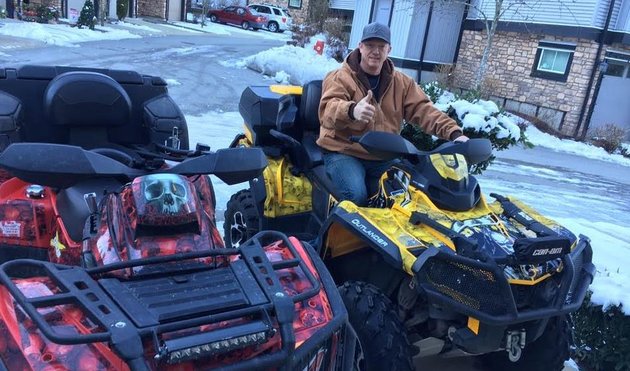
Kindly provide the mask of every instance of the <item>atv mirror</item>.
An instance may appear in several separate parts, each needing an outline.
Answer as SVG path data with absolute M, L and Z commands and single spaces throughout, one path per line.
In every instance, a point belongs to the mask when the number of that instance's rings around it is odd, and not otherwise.
M 458 153 L 464 155 L 468 164 L 473 165 L 488 160 L 492 154 L 492 145 L 490 139 L 480 138 L 473 139 L 470 139 L 465 142 L 448 142 L 438 147 L 430 153 L 451 154 Z
M 357 142 L 362 146 L 371 154 L 379 157 L 384 160 L 389 160 L 405 156 L 418 154 L 419 152 L 413 144 L 398 134 L 385 132 L 372 131 L 365 134 L 357 140 L 356 138 L 350 139 Z
M 100 154 L 84 150 L 80 147 L 60 144 L 40 143 L 13 143 L 0 154 L 0 166 L 23 181 L 56 188 L 66 188 L 84 180 L 97 177 L 117 177 L 129 179 L 142 175 L 140 171 L 130 168 L 115 160 Z
M 227 149 L 221 149 L 203 156 L 192 158 L 164 171 L 170 173 L 184 175 L 207 174 L 213 174 L 229 185 L 240 183 L 250 180 L 260 175 L 267 165 L 267 161 L 263 151 L 259 148 L 229 148 Z

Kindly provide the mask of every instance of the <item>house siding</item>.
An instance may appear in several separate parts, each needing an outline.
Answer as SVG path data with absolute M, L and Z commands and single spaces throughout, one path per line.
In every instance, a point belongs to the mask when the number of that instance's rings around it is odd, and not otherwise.
M 598 44 L 593 41 L 575 38 L 567 38 L 511 32 L 496 32 L 493 50 L 488 66 L 486 85 L 496 96 L 494 100 L 503 100 L 507 109 L 527 114 L 547 123 L 553 129 L 566 136 L 573 136 L 578 123 L 588 84 L 593 67 Z M 566 82 L 554 81 L 530 76 L 539 41 L 548 41 L 567 42 L 576 44 L 573 62 Z M 481 33 L 473 31 L 464 31 L 455 76 L 455 84 L 463 88 L 472 88 L 474 75 L 478 68 L 485 42 L 485 36 Z
M 358 2 L 353 16 L 351 32 L 349 42 L 349 48 L 356 48 L 361 38 L 363 27 L 369 23 L 370 12 L 371 8 L 371 2 L 369 1 L 362 0 Z
M 563 1 L 555 0 L 541 0 L 539 1 L 528 1 L 529 5 L 519 5 L 515 3 L 506 1 L 504 4 L 504 9 L 510 4 L 515 4 L 502 16 L 501 20 L 508 22 L 518 22 L 541 23 L 555 24 L 588 27 L 602 27 L 603 23 L 599 26 L 594 24 L 595 16 L 595 9 L 598 9 L 598 3 L 605 0 L 567 0 Z M 493 19 L 495 8 L 495 0 L 480 0 L 478 7 L 487 16 L 489 20 Z M 471 11 L 468 16 L 468 19 L 474 19 L 484 20 L 483 16 L 478 11 Z
M 599 0 L 599 1 L 595 10 L 593 22 L 593 26 L 603 29 L 604 28 L 609 9 L 610 3 L 611 5 L 612 0 Z M 618 9 L 621 1 L 617 1 L 615 5 L 618 14 Z M 612 20 L 614 20 L 615 15 L 613 10 Z M 613 24 L 613 22 L 610 23 Z
M 630 0 L 625 0 L 620 3 L 619 7 L 619 11 L 616 16 L 616 17 L 611 20 L 611 29 L 615 30 L 620 31 L 630 32 Z
M 454 59 L 456 51 L 456 47 L 459 36 L 459 32 L 465 7 L 462 3 L 436 3 L 433 10 L 432 20 L 430 26 L 424 58 L 425 61 L 444 63 L 452 63 Z
M 417 5 L 411 6 L 404 0 L 398 0 L 394 2 L 392 11 L 390 24 L 391 36 L 392 56 L 405 58 L 409 57 L 417 59 L 419 58 L 419 48 L 416 43 L 412 40 L 412 50 L 408 51 L 409 39 L 415 40 L 417 36 L 411 33 L 410 30 L 413 24 L 417 28 L 419 22 L 415 22 L 416 11 Z M 422 29 L 421 32 L 424 33 L 424 29 Z M 417 52 L 413 51 L 417 48 Z
M 330 0 L 329 7 L 331 9 L 351 10 L 355 10 L 355 5 L 357 0 Z

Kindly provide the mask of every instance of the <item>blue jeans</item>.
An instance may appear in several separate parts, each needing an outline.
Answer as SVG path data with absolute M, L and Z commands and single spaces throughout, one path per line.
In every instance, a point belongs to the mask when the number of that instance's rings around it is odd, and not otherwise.
M 323 156 L 326 172 L 341 195 L 340 201 L 345 200 L 349 200 L 359 206 L 367 206 L 368 190 L 366 183 L 377 182 L 381 175 L 393 165 L 399 162 L 397 159 L 388 161 L 372 160 L 366 160 L 343 154 L 337 153 L 327 153 Z

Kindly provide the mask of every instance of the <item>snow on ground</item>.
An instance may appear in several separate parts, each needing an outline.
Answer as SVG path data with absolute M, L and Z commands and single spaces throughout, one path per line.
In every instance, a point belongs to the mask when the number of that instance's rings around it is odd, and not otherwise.
M 89 41 L 106 40 L 117 40 L 135 38 L 141 38 L 141 36 L 132 33 L 126 30 L 115 29 L 108 26 L 103 27 L 97 26 L 95 31 L 86 28 L 80 29 L 64 24 L 41 24 L 33 22 L 9 22 L 0 27 L 0 34 L 10 36 L 39 40 L 48 44 L 67 47 L 78 47 L 77 43 Z
M 212 23 L 208 19 L 202 28 L 201 23 L 179 22 L 171 22 L 173 26 L 170 27 L 177 27 L 199 32 L 205 32 L 220 35 L 228 35 L 256 37 L 286 41 L 291 40 L 291 32 L 277 33 L 272 33 L 265 30 L 254 31 L 252 30 L 245 30 L 237 26 L 227 25 L 216 23 Z
M 140 19 L 133 19 L 121 22 L 117 20 L 110 25 L 102 26 L 97 25 L 95 30 L 84 28 L 70 27 L 68 19 L 60 19 L 64 24 L 42 24 L 34 22 L 25 22 L 8 19 L 3 19 L 0 23 L 0 35 L 13 36 L 41 41 L 48 44 L 67 47 L 78 47 L 78 43 L 90 41 L 107 40 L 116 40 L 134 38 L 139 38 L 164 33 L 157 27 L 194 33 L 205 32 L 221 35 L 260 38 L 287 41 L 291 39 L 291 32 L 277 33 L 272 33 L 265 30 L 256 31 L 246 30 L 234 26 L 212 23 L 208 21 L 204 27 L 199 24 L 180 22 L 161 23 L 154 26 L 147 25 Z
M 526 131 L 526 135 L 530 142 L 537 146 L 548 148 L 558 152 L 562 152 L 590 158 L 605 161 L 617 163 L 626 166 L 630 166 L 630 159 L 618 154 L 610 154 L 602 148 L 593 145 L 566 139 L 562 139 L 546 134 L 539 130 L 533 125 L 529 124 Z M 519 122 L 524 120 L 513 115 Z
M 310 47 L 303 48 L 294 46 L 287 45 L 266 50 L 237 62 L 231 62 L 236 66 L 242 65 L 270 76 L 277 76 L 278 72 L 282 74 L 283 80 L 296 85 L 302 85 L 310 81 L 324 78 L 327 73 L 339 67 L 340 63 L 323 55 L 319 55 Z
M 116 21 L 112 23 L 114 24 L 121 27 L 129 28 L 130 30 L 137 31 L 145 31 L 150 33 L 157 34 L 162 33 L 162 31 L 156 28 L 141 24 L 137 24 L 132 22 L 120 21 Z

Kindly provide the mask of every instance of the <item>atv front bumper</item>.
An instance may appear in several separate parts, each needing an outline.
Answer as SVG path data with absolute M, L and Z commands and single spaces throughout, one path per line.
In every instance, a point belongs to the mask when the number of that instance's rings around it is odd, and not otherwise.
M 563 315 L 577 310 L 583 302 L 588 287 L 593 280 L 595 268 L 592 262 L 592 249 L 588 238 L 581 236 L 577 246 L 568 254 L 563 257 L 563 270 L 534 285 L 528 286 L 510 285 L 501 267 L 493 261 L 484 262 L 460 256 L 432 247 L 423 252 L 418 258 L 412 268 L 420 290 L 425 292 L 430 302 L 444 306 L 454 311 L 476 319 L 484 324 L 501 327 Z M 542 303 L 538 301 L 535 305 L 523 303 L 523 297 L 536 295 L 535 290 L 540 290 L 544 284 L 551 290 L 556 290 L 549 301 Z

